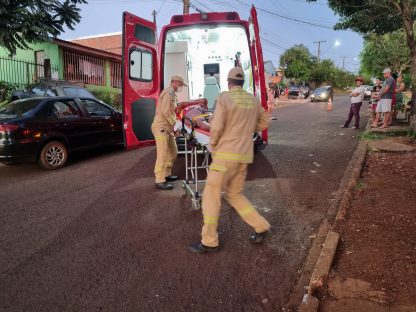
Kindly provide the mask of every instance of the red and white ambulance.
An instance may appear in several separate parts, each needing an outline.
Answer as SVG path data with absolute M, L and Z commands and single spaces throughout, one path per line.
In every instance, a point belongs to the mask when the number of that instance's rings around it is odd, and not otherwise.
M 218 92 L 227 91 L 227 74 L 232 67 L 241 66 L 245 73 L 245 80 L 244 89 L 261 99 L 262 106 L 267 110 L 267 95 L 264 74 L 264 66 L 256 11 L 253 5 L 249 21 L 241 20 L 237 12 L 224 12 L 202 13 L 172 16 L 170 23 L 163 27 L 157 40 L 156 24 L 126 12 L 123 15 L 123 114 L 124 122 L 125 142 L 127 149 L 148 144 L 153 144 L 154 140 L 151 130 L 159 93 L 169 85 L 172 74 L 181 74 L 189 84 L 178 96 L 178 102 L 199 99 L 203 97 L 210 99 L 215 98 Z M 264 142 L 267 142 L 267 129 L 259 134 Z M 214 76 L 217 84 L 214 89 L 209 81 L 213 80 Z M 213 104 L 208 101 L 208 106 L 213 108 Z

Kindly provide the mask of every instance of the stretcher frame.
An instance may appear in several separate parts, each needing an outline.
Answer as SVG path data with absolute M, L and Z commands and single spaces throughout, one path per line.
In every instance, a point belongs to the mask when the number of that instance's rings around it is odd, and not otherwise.
M 184 153 L 185 157 L 185 180 L 182 181 L 182 186 L 185 192 L 185 196 L 190 196 L 193 210 L 199 210 L 201 207 L 202 192 L 201 191 L 201 184 L 205 184 L 206 180 L 199 179 L 198 170 L 206 170 L 207 174 L 209 169 L 210 153 L 205 145 L 198 142 L 194 132 L 194 123 L 190 120 L 192 126 L 191 133 L 186 132 L 183 119 L 182 124 L 182 134 L 184 137 L 185 145 L 185 149 Z M 198 155 L 203 155 L 203 160 L 199 165 L 198 163 Z

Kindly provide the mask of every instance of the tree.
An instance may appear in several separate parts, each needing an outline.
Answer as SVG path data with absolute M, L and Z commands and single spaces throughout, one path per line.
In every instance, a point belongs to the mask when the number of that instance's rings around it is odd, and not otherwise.
M 325 82 L 327 82 L 333 84 L 334 76 L 335 65 L 333 61 L 328 59 L 325 59 L 320 62 L 315 62 L 312 67 L 311 69 L 310 76 L 310 80 L 314 82 L 315 82 L 316 85 L 320 85 Z
M 339 15 L 341 19 L 334 27 L 336 29 L 349 29 L 364 34 L 383 34 L 390 33 L 396 30 L 400 29 L 404 30 L 408 47 L 410 52 L 411 60 L 412 96 L 413 107 L 412 112 L 412 127 L 416 129 L 416 61 L 416 53 L 414 25 L 416 14 L 416 0 L 328 0 L 329 7 Z M 310 2 L 317 0 L 307 0 Z
M 296 79 L 300 81 L 305 81 L 309 80 L 309 74 L 311 66 L 313 62 L 314 58 L 310 52 L 305 46 L 300 44 L 286 50 L 280 57 L 280 66 L 284 67 L 285 71 L 284 76 Z
M 399 30 L 391 33 L 382 35 L 371 34 L 364 37 L 364 48 L 361 54 L 361 69 L 366 76 L 370 76 L 376 77 L 380 76 L 383 69 L 387 66 L 391 68 L 393 72 L 398 72 L 403 73 L 409 71 L 411 63 L 409 49 L 406 43 L 405 35 L 403 31 Z
M 17 48 L 27 49 L 29 43 L 33 43 L 42 41 L 50 37 L 55 37 L 62 33 L 64 25 L 73 31 L 74 25 L 80 21 L 80 10 L 77 6 L 88 2 L 84 0 L 0 0 L 0 45 L 7 49 L 11 54 L 15 52 Z

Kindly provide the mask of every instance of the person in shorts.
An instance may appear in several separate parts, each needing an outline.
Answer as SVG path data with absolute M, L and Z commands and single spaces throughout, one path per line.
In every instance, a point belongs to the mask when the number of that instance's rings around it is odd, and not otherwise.
M 374 86 L 373 87 L 373 88 L 370 101 L 371 114 L 371 118 L 372 124 L 375 122 L 376 114 L 376 109 L 378 102 L 377 98 L 380 90 L 382 89 L 381 79 L 379 78 L 377 78 Z
M 383 70 L 384 79 L 383 86 L 379 93 L 379 95 L 375 98 L 379 100 L 376 109 L 376 116 L 375 121 L 370 126 L 375 128 L 379 126 L 377 124 L 380 119 L 383 112 L 384 116 L 383 123 L 379 128 L 387 128 L 390 117 L 392 106 L 392 102 L 394 94 L 395 88 L 395 81 L 392 75 L 390 67 Z

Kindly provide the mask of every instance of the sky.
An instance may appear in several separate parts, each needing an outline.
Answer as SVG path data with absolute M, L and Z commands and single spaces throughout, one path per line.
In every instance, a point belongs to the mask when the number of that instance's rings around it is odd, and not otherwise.
M 251 4 L 254 4 L 257 9 L 264 60 L 270 60 L 278 68 L 280 56 L 285 50 L 292 47 L 296 44 L 302 44 L 307 47 L 312 54 L 317 56 L 318 50 L 317 42 L 321 41 L 320 46 L 320 59 L 331 59 L 339 67 L 355 73 L 359 68 L 359 54 L 362 49 L 363 41 L 361 36 L 351 31 L 335 31 L 331 28 L 339 19 L 328 6 L 326 0 L 318 0 L 314 2 L 306 2 L 306 0 L 191 0 L 191 13 L 195 13 L 197 8 L 206 12 L 212 12 L 237 11 L 242 19 L 248 19 Z M 126 11 L 148 20 L 153 20 L 152 12 L 156 9 L 157 15 L 156 19 L 158 29 L 169 23 L 171 15 L 182 14 L 183 9 L 182 0 L 88 0 L 88 4 L 80 6 L 81 10 L 81 22 L 75 26 L 75 30 L 66 29 L 59 37 L 65 40 L 108 33 L 121 32 L 122 28 L 122 12 Z

